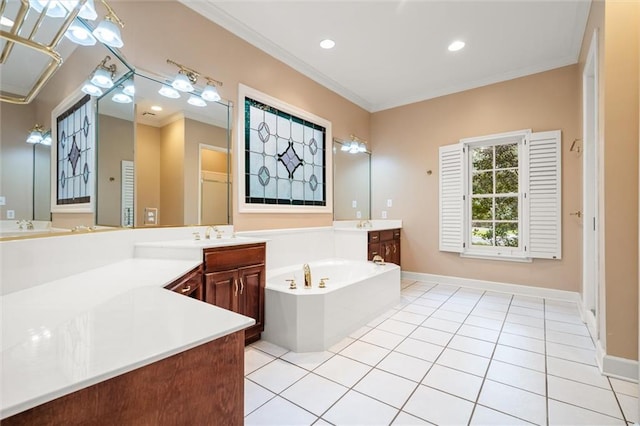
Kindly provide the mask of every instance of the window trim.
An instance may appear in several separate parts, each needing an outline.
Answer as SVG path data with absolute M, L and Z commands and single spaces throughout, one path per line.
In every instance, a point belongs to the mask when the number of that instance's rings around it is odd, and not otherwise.
M 463 145 L 463 195 L 464 199 L 463 206 L 463 248 L 460 254 L 461 257 L 479 258 L 493 260 L 530 261 L 527 250 L 529 221 L 528 210 L 528 200 L 526 196 L 528 185 L 526 178 L 528 174 L 528 162 L 526 146 L 530 140 L 531 129 L 515 131 L 462 139 L 458 142 Z M 518 143 L 518 234 L 519 244 L 518 248 L 490 246 L 475 246 L 471 244 L 472 206 L 472 161 L 469 149 L 481 146 L 491 146 Z

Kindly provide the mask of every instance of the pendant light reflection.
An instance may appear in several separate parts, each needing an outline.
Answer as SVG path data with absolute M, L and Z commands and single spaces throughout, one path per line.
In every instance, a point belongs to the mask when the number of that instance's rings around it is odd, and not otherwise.
M 89 29 L 84 26 L 81 22 L 76 19 L 69 27 L 65 33 L 65 37 L 77 44 L 84 46 L 91 46 L 96 44 L 96 40 Z
M 195 95 L 191 95 L 188 100 L 187 102 L 191 105 L 199 107 L 203 107 L 207 106 L 207 104 L 204 99 L 203 99 L 199 96 Z
M 114 93 L 114 94 L 111 99 L 114 102 L 122 104 L 128 104 L 133 102 L 133 99 L 128 95 L 123 92 L 123 89 L 118 88 Z
M 158 93 L 161 95 L 171 99 L 176 99 L 180 98 L 180 95 L 178 91 L 172 87 L 167 85 L 163 85 L 159 90 Z
M 134 96 L 135 94 L 135 88 L 134 84 L 132 80 L 128 80 L 124 82 L 123 93 L 129 96 Z
M 111 47 L 117 48 L 121 48 L 124 44 L 121 35 L 119 26 L 114 22 L 112 15 L 107 15 L 104 19 L 93 32 L 93 34 L 98 40 L 107 45 Z
M 351 141 L 344 141 L 336 140 L 342 144 L 341 151 L 350 153 L 352 154 L 363 153 L 367 152 L 366 142 L 354 135 L 350 135 Z
M 51 130 L 45 130 L 40 124 L 36 124 L 29 132 L 26 142 L 33 145 L 40 144 L 50 146 L 52 142 Z
M 81 89 L 82 92 L 91 96 L 101 96 L 103 93 L 102 89 L 97 86 L 94 85 L 90 80 L 86 80 L 83 85 Z
M 76 8 L 78 4 L 78 0 L 29 0 L 29 6 L 39 13 L 41 13 L 47 6 L 46 15 L 55 18 L 65 17 L 69 12 Z M 80 9 L 78 16 L 84 19 L 90 20 L 94 20 L 97 18 L 97 14 L 93 0 L 87 0 Z

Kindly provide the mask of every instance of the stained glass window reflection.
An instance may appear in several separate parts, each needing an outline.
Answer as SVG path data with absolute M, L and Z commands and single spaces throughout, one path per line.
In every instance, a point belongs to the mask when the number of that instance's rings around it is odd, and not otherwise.
M 326 206 L 326 128 L 245 96 L 245 202 L 253 204 L 268 204 L 310 206 Z
M 57 118 L 57 205 L 89 203 L 92 195 L 90 178 L 93 171 L 91 166 L 94 146 L 93 110 L 88 94 Z

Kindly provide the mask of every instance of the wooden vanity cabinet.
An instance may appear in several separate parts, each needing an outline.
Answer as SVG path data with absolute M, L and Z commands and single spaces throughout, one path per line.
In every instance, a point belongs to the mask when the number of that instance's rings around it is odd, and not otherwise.
M 265 259 L 265 243 L 204 249 L 204 301 L 255 319 L 257 324 L 245 330 L 245 345 L 260 339 L 261 332 L 264 331 L 264 299 L 266 278 Z
M 202 266 L 200 265 L 191 271 L 190 271 L 165 287 L 167 289 L 199 300 L 203 300 L 203 289 Z
M 368 260 L 373 260 L 374 256 L 379 255 L 387 262 L 396 264 L 400 267 L 401 263 L 401 234 L 400 229 L 390 229 L 392 230 L 370 231 L 368 233 Z

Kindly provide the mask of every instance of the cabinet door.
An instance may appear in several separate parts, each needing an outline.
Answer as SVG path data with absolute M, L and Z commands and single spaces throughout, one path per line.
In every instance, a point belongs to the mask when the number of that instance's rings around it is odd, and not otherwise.
M 263 264 L 250 267 L 240 268 L 238 274 L 240 286 L 239 301 L 240 308 L 239 312 L 244 315 L 256 319 L 256 324 L 250 328 L 245 330 L 246 341 L 251 341 L 254 336 L 256 341 L 259 337 L 261 332 L 264 331 L 264 298 L 265 276 L 265 269 Z
M 381 244 L 379 243 L 369 243 L 368 246 L 368 260 L 373 260 L 373 257 L 377 255 L 381 255 L 382 257 L 381 248 Z
M 226 271 L 210 273 L 205 273 L 205 302 L 239 313 L 238 298 L 238 292 L 239 290 L 237 269 L 236 270 Z

